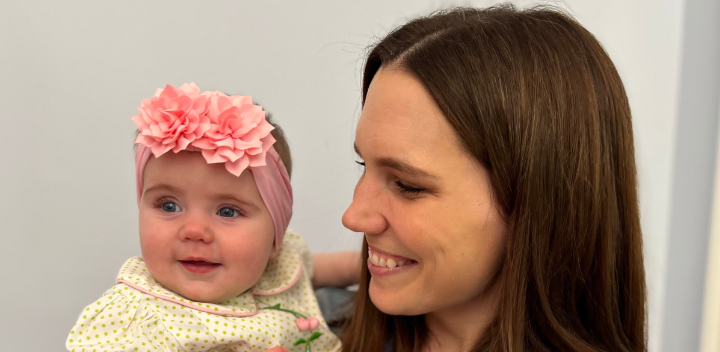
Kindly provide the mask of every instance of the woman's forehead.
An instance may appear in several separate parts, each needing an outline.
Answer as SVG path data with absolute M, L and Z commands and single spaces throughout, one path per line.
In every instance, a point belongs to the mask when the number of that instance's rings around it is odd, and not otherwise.
M 389 70 L 381 69 L 373 79 L 368 91 L 362 113 L 357 127 L 356 144 L 360 152 L 365 153 L 364 149 L 409 154 L 439 154 L 454 153 L 461 149 L 457 136 L 440 109 L 422 83 L 412 74 L 396 69 Z

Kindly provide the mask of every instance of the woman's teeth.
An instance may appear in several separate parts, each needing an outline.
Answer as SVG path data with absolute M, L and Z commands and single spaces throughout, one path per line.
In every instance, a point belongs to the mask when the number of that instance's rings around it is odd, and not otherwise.
M 404 266 L 407 262 L 403 261 L 397 261 L 391 258 L 386 258 L 379 256 L 375 253 L 368 249 L 368 253 L 369 257 L 371 263 L 377 266 L 384 267 L 391 269 Z M 411 262 L 409 260 L 407 263 L 408 264 Z

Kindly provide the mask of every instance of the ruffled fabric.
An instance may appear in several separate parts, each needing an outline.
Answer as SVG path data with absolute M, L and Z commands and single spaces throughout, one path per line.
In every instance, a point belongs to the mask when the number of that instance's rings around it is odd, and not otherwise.
M 200 93 L 200 88 L 193 83 L 186 83 L 178 88 L 168 85 L 163 89 L 159 89 L 154 97 L 143 100 L 137 114 L 131 118 L 139 130 L 136 142 L 150 148 L 154 156 L 158 157 L 171 150 L 176 153 L 183 150 L 200 151 L 208 163 L 224 163 L 228 171 L 238 177 L 247 167 L 266 166 L 265 158 L 268 151 L 276 141 L 270 133 L 275 128 L 267 122 L 262 107 L 254 105 L 250 96 L 230 96 L 218 91 Z
M 235 96 L 231 97 L 217 91 L 203 93 L 209 100 L 208 116 L 211 122 L 211 128 L 200 138 L 191 144 L 202 151 L 203 155 L 208 163 L 225 163 L 227 170 L 237 176 L 248 167 L 266 166 L 265 158 L 267 151 L 276 141 L 270 133 L 275 128 L 265 120 L 265 113 L 261 107 L 253 104 L 250 96 Z
M 211 121 L 207 114 L 210 100 L 208 96 L 200 94 L 200 90 L 194 83 L 184 84 L 178 89 L 168 84 L 163 91 L 159 89 L 154 97 L 142 101 L 137 115 L 133 116 L 132 120 L 140 131 L 135 142 L 146 146 L 151 149 L 154 155 L 158 157 L 170 150 L 176 153 L 187 148 L 191 143 L 211 129 Z
M 222 303 L 205 303 L 193 301 L 183 297 L 169 290 L 160 284 L 149 274 L 142 258 L 138 257 L 134 257 L 129 259 L 122 267 L 117 279 L 117 283 L 125 285 L 135 290 L 126 291 L 131 299 L 136 299 L 144 294 L 148 295 L 189 308 L 209 313 L 232 316 L 253 316 L 259 312 L 252 294 L 244 294 Z

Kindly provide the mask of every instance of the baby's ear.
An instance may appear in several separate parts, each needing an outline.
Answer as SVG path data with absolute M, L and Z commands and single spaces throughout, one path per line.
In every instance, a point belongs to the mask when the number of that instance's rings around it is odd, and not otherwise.
M 273 259 L 276 258 L 280 251 L 274 243 L 272 248 L 271 251 L 269 259 Z

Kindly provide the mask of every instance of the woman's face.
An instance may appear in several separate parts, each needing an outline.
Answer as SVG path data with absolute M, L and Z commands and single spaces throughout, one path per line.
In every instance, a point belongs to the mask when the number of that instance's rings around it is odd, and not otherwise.
M 414 76 L 402 70 L 382 68 L 376 75 L 369 88 L 356 133 L 356 149 L 366 168 L 355 188 L 353 202 L 343 216 L 343 225 L 354 231 L 364 233 L 371 253 L 367 264 L 372 277 L 369 287 L 369 294 L 374 304 L 383 312 L 394 315 L 416 315 L 463 307 L 472 302 L 479 302 L 482 293 L 493 286 L 502 260 L 506 238 L 506 226 L 494 203 L 487 170 L 465 151 L 451 126 L 422 83 Z

